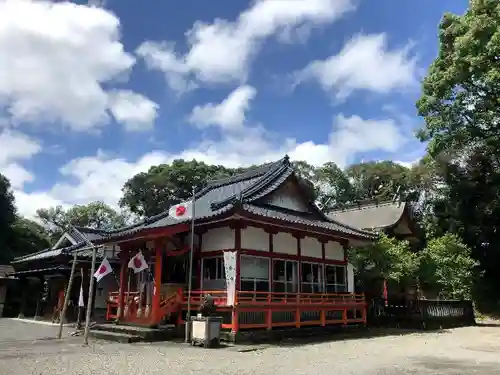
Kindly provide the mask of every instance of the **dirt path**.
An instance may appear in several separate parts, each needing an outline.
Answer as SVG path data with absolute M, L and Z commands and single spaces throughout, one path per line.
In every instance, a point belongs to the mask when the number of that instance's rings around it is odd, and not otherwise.
M 240 352 L 235 348 L 208 350 L 170 343 L 138 344 L 119 344 L 96 341 L 89 347 L 82 347 L 82 337 L 65 338 L 61 341 L 55 340 L 56 328 L 51 326 L 42 326 L 5 319 L 0 321 L 0 374 L 16 375 L 89 374 L 143 374 L 222 375 L 227 374 L 250 375 L 304 375 L 333 374 L 337 375 L 352 374 L 360 375 L 395 374 L 476 374 L 483 375 L 500 374 L 500 326 L 460 328 L 437 333 L 428 332 L 359 339 L 341 340 L 303 345 L 290 341 L 281 346 L 269 346 L 248 352 Z

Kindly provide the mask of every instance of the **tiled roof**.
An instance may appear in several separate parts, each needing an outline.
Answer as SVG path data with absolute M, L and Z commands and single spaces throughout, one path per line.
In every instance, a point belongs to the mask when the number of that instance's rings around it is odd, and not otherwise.
M 53 248 L 43 250 L 35 253 L 29 254 L 15 258 L 11 263 L 15 264 L 16 263 L 20 263 L 29 262 L 37 260 L 48 259 L 56 257 L 60 255 L 67 255 L 72 253 L 72 251 L 76 250 L 84 246 L 84 243 L 78 243 L 78 244 L 65 247 L 57 249 L 51 249 Z
M 8 277 L 7 275 L 11 274 L 14 270 L 12 266 L 10 265 L 0 265 L 0 279 L 6 278 Z
M 328 217 L 332 219 L 346 224 L 359 229 L 372 230 L 388 228 L 394 226 L 401 218 L 406 207 L 406 202 L 394 202 L 373 203 L 353 207 L 345 209 L 336 210 L 328 213 Z
M 293 175 L 294 171 L 287 155 L 282 160 L 253 169 L 232 177 L 209 182 L 206 187 L 195 195 L 195 220 L 201 220 L 215 217 L 234 209 L 236 201 L 245 203 L 247 208 L 255 213 L 261 212 L 265 216 L 313 226 L 322 226 L 323 228 L 363 237 L 371 237 L 372 234 L 341 224 L 328 218 L 317 209 L 318 214 L 325 220 L 311 220 L 300 218 L 292 214 L 287 214 L 267 208 L 263 209 L 257 206 L 249 204 L 279 188 L 286 179 Z M 146 219 L 132 226 L 108 232 L 107 240 L 133 234 L 143 230 L 163 227 L 190 222 L 190 218 L 181 220 L 170 217 L 167 211 Z
M 46 249 L 32 254 L 28 254 L 20 257 L 15 258 L 11 263 L 13 264 L 30 262 L 34 261 L 54 258 L 61 255 L 74 256 L 74 252 L 78 251 L 77 255 L 79 259 L 92 257 L 92 249 L 83 249 L 88 247 L 86 242 L 82 242 L 66 247 L 55 249 Z M 97 248 L 97 259 L 101 259 L 104 255 L 104 250 L 101 248 Z M 82 249 L 80 252 L 79 249 Z
M 244 210 L 254 214 L 288 222 L 305 225 L 311 227 L 317 227 L 323 229 L 339 232 L 354 236 L 371 238 L 375 235 L 372 232 L 364 231 L 354 228 L 348 226 L 332 220 L 326 221 L 310 219 L 281 211 L 265 207 L 257 206 L 250 204 L 244 204 L 243 207 Z
M 14 272 L 9 275 L 12 276 L 16 277 L 20 276 L 27 276 L 41 274 L 54 274 L 58 272 L 66 272 L 70 271 L 70 267 L 61 265 L 40 269 L 31 269 Z
M 98 229 L 83 227 L 74 227 L 74 229 L 71 233 L 71 236 L 78 242 L 86 242 L 84 237 L 91 242 L 97 240 L 104 238 L 106 235 L 106 230 Z M 75 234 L 76 236 L 72 235 Z

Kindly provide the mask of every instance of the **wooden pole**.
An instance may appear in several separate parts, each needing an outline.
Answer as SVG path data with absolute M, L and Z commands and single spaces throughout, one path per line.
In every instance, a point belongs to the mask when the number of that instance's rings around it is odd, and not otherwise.
M 81 306 L 80 305 L 80 299 L 78 302 L 78 306 L 77 325 L 77 330 L 81 330 L 81 326 L 82 310 L 85 308 Z M 83 272 L 83 268 L 81 268 L 81 292 L 83 289 L 83 280 L 84 276 Z
M 73 262 L 70 274 L 70 276 L 66 292 L 65 294 L 64 303 L 62 307 L 62 311 L 60 315 L 60 320 L 59 329 L 58 333 L 57 338 L 60 339 L 62 338 L 63 326 L 65 321 L 67 308 L 69 301 L 69 296 L 71 291 L 77 260 L 77 252 L 75 251 L 74 253 Z
M 86 318 L 84 336 L 84 345 L 88 345 L 88 337 L 90 329 L 91 308 L 94 294 L 94 278 L 96 258 L 96 254 L 97 250 L 95 246 L 93 246 L 92 251 L 92 259 L 90 279 L 89 286 L 89 290 L 87 306 L 86 313 Z
M 191 314 L 191 299 L 192 285 L 193 263 L 194 244 L 195 216 L 195 188 L 193 185 L 192 190 L 192 209 L 191 216 L 192 214 L 191 222 L 190 245 L 189 261 L 188 284 L 188 293 L 187 310 L 185 326 L 185 342 L 190 342 Z

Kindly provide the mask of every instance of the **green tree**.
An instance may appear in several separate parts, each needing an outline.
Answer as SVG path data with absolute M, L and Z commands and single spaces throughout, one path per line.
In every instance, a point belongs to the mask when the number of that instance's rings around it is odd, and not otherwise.
M 166 210 L 173 205 L 190 198 L 192 194 L 192 187 L 202 188 L 206 183 L 209 180 L 230 176 L 245 169 L 234 170 L 218 165 L 207 165 L 205 162 L 177 160 L 173 160 L 172 164 L 164 164 L 151 167 L 148 172 L 138 174 L 134 176 L 126 182 L 122 190 L 123 196 L 120 201 L 120 206 L 128 208 L 133 213 L 142 217 L 152 216 L 160 213 Z
M 51 246 L 50 237 L 50 233 L 42 226 L 34 221 L 18 216 L 12 225 L 11 238 L 9 242 L 10 260 L 16 257 L 29 254 L 49 248 Z
M 479 261 L 480 277 L 478 281 L 478 290 L 483 290 L 482 294 L 493 301 L 500 298 L 498 269 L 500 265 L 500 235 L 497 230 L 500 222 L 500 117 L 500 4 L 497 0 L 472 0 L 468 10 L 461 16 L 445 14 L 439 28 L 439 53 L 423 83 L 423 93 L 417 104 L 419 114 L 425 118 L 425 125 L 419 134 L 420 139 L 429 141 L 429 154 L 444 166 L 440 173 L 445 185 L 440 195 L 433 199 L 430 220 L 436 236 L 449 232 L 456 233 L 472 251 L 472 257 Z
M 472 291 L 475 275 L 475 271 L 476 261 L 471 258 L 471 250 L 463 243 L 459 237 L 453 234 L 447 234 L 443 236 L 436 238 L 430 240 L 427 246 L 420 254 L 420 279 L 426 287 L 435 291 L 443 298 L 452 299 L 470 299 L 472 296 Z
M 37 210 L 37 216 L 41 221 L 50 231 L 52 241 L 57 240 L 60 235 L 66 230 L 69 224 L 76 226 L 87 227 L 97 229 L 113 229 L 121 227 L 127 224 L 127 215 L 123 213 L 118 212 L 107 204 L 98 201 L 83 205 L 77 205 L 65 210 L 62 206 L 53 207 L 46 209 L 41 209 Z
M 351 183 L 347 174 L 343 171 L 333 162 L 328 162 L 316 169 L 316 182 L 319 191 L 318 198 L 322 208 L 326 211 L 336 208 L 341 208 L 354 202 L 357 198 L 357 191 Z
M 390 200 L 397 196 L 401 196 L 405 197 L 414 191 L 408 180 L 409 169 L 397 163 L 390 161 L 381 161 L 379 162 L 367 162 L 352 165 L 346 169 L 345 173 L 350 181 L 355 191 L 356 199 L 361 201 L 366 200 L 377 200 L 379 201 Z
M 457 157 L 468 151 L 469 147 L 481 145 L 487 140 L 499 140 L 500 123 L 500 2 L 496 0 L 471 0 L 469 9 L 463 15 L 445 14 L 439 27 L 439 54 L 431 66 L 423 84 L 423 93 L 417 104 L 419 114 L 425 118 L 425 126 L 419 135 L 422 140 L 428 140 L 430 153 L 434 156 L 444 153 Z
M 12 237 L 12 225 L 15 221 L 16 217 L 16 212 L 14 196 L 11 188 L 10 181 L 0 173 L 0 264 L 10 261 L 11 256 L 11 252 L 9 248 L 9 242 Z
M 349 261 L 354 267 L 357 278 L 361 283 L 366 284 L 374 280 L 382 278 L 399 283 L 404 283 L 416 278 L 419 262 L 418 255 L 410 250 L 410 245 L 408 241 L 401 241 L 381 234 L 378 240 L 372 244 L 367 246 L 353 248 L 348 251 L 348 257 Z

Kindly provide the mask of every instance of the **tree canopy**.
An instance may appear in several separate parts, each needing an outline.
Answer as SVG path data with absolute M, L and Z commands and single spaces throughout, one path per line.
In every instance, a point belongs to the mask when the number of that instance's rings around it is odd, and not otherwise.
M 120 201 L 120 206 L 125 207 L 135 214 L 142 217 L 152 216 L 160 213 L 166 210 L 171 206 L 191 197 L 192 193 L 192 187 L 201 188 L 205 185 L 208 180 L 229 176 L 238 171 L 220 166 L 215 166 L 194 160 L 190 161 L 179 160 L 175 160 L 170 164 L 163 164 L 156 166 L 150 168 L 148 172 L 139 173 L 128 180 L 123 187 L 123 196 Z
M 418 113 L 424 117 L 425 123 L 419 134 L 420 139 L 429 142 L 429 157 L 434 165 L 434 171 L 441 183 L 438 191 L 434 191 L 427 203 L 429 214 L 426 218 L 428 233 L 437 236 L 449 233 L 455 233 L 471 251 L 472 257 L 479 262 L 479 279 L 476 286 L 476 293 L 493 302 L 492 308 L 500 308 L 500 296 L 498 272 L 500 265 L 500 235 L 497 229 L 500 223 L 500 73 L 500 3 L 495 0 L 472 0 L 468 10 L 462 15 L 445 14 L 439 27 L 439 54 L 431 66 L 423 83 L 422 95 L 417 104 Z
M 83 205 L 76 205 L 66 210 L 61 206 L 52 207 L 45 209 L 41 209 L 37 210 L 37 217 L 44 225 L 46 229 L 50 232 L 52 240 L 56 241 L 62 233 L 68 228 L 69 224 L 74 226 L 87 227 L 97 229 L 114 229 L 125 226 L 127 222 L 127 215 L 123 213 L 118 212 L 107 204 L 98 201 Z

